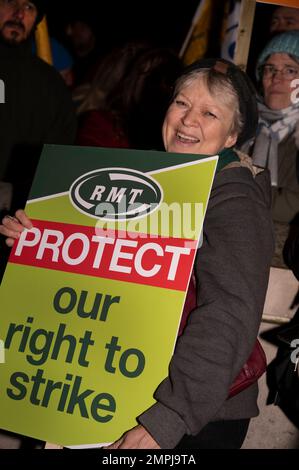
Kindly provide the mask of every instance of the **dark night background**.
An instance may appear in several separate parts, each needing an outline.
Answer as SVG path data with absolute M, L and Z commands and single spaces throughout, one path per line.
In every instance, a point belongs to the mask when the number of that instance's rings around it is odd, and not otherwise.
M 80 0 L 48 0 L 48 22 L 51 35 L 64 42 L 63 27 L 64 22 L 75 13 L 78 17 L 92 21 L 97 34 L 99 49 L 103 53 L 113 46 L 124 42 L 129 39 L 147 39 L 158 45 L 169 47 L 179 53 L 181 47 L 188 32 L 193 17 L 200 0 L 185 0 L 180 5 L 172 0 L 128 0 L 124 1 L 112 0 Z M 252 77 L 254 73 L 254 64 L 259 53 L 269 38 L 268 34 L 270 17 L 274 6 L 257 3 L 248 64 L 248 72 Z M 215 6 L 213 23 L 207 56 L 219 56 L 219 34 L 223 11 L 223 0 L 214 0 Z
M 179 6 L 170 0 L 142 0 L 138 1 L 132 0 L 121 1 L 109 0 L 86 0 L 82 1 L 60 0 L 48 0 L 49 10 L 48 20 L 51 33 L 60 39 L 63 21 L 72 14 L 72 10 L 79 13 L 82 18 L 89 18 L 95 26 L 99 42 L 103 50 L 128 39 L 149 39 L 161 45 L 170 47 L 179 50 L 183 42 L 198 4 L 199 0 L 186 0 Z

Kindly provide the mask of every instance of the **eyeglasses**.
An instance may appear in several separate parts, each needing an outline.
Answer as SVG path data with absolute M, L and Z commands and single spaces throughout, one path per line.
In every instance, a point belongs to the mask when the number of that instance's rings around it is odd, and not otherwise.
M 291 66 L 286 66 L 281 69 L 277 69 L 274 65 L 269 64 L 265 64 L 262 69 L 263 73 L 263 76 L 268 77 L 272 77 L 277 74 L 280 73 L 284 80 L 291 80 L 295 79 L 298 75 L 299 73 L 299 69 L 296 68 Z

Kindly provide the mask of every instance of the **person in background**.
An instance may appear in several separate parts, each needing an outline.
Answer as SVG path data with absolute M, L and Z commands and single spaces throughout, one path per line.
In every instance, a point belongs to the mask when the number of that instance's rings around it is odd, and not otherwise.
M 32 55 L 32 38 L 37 25 L 44 15 L 46 3 L 42 0 L 12 0 L 8 2 L 4 0 L 0 0 L 0 78 L 5 84 L 6 101 L 0 108 L 0 126 L 1 130 L 0 149 L 0 181 L 7 184 L 11 190 L 9 200 L 0 199 L 0 210 L 13 210 L 13 207 L 23 207 L 26 201 L 28 193 L 43 144 L 69 144 L 74 143 L 76 132 L 76 118 L 70 94 L 57 71 L 42 60 Z
M 291 31 L 274 36 L 267 44 L 261 53 L 257 61 L 256 72 L 261 88 L 261 95 L 258 102 L 259 116 L 259 123 L 256 137 L 241 148 L 252 156 L 254 164 L 260 167 L 269 169 L 271 174 L 272 194 L 272 215 L 275 227 L 276 241 L 276 248 L 272 266 L 285 267 L 282 256 L 283 246 L 287 236 L 290 222 L 298 211 L 299 205 L 299 107 L 299 93 L 296 89 L 296 81 L 299 77 L 299 31 Z
M 1 130 L 0 149 L 0 211 L 2 215 L 8 211 L 18 207 L 24 207 L 43 144 L 73 144 L 76 133 L 76 118 L 70 94 L 58 73 L 55 69 L 31 54 L 32 40 L 36 27 L 43 17 L 45 12 L 45 0 L 14 0 L 8 1 L 0 0 L 0 78 L 5 85 L 5 103 L 0 105 L 0 126 Z M 1 255 L 0 262 L 0 277 L 1 279 L 6 262 L 5 246 L 0 238 Z
M 281 33 L 287 31 L 295 30 L 299 30 L 299 4 L 297 8 L 283 7 L 279 7 L 275 8 L 271 18 L 270 27 L 270 33 L 273 34 Z
M 54 68 L 59 72 L 63 79 L 65 83 L 68 87 L 72 88 L 74 83 L 73 68 L 73 64 L 74 62 L 69 52 L 58 40 L 53 37 L 50 38 L 50 43 Z M 36 54 L 36 45 L 34 40 L 32 46 L 32 51 L 35 56 Z
M 105 55 L 99 63 L 94 78 L 90 83 L 86 83 L 74 89 L 72 95 L 79 118 L 79 123 L 77 137 L 76 141 L 78 145 L 91 146 L 129 148 L 129 142 L 124 127 L 122 111 L 120 105 L 112 103 L 110 97 L 115 97 L 115 90 L 122 86 L 125 77 L 134 59 L 141 51 L 146 50 L 149 46 L 148 42 L 130 41 L 123 45 L 115 47 Z
M 205 59 L 196 62 L 184 70 L 177 82 L 172 101 L 165 116 L 162 133 L 166 152 L 187 154 L 220 155 L 203 228 L 203 243 L 197 255 L 194 267 L 196 286 L 197 305 L 184 320 L 184 325 L 169 366 L 169 374 L 158 387 L 154 395 L 156 401 L 153 406 L 137 417 L 138 425 L 123 435 L 110 449 L 152 449 L 163 448 L 192 449 L 240 448 L 246 436 L 250 418 L 258 414 L 257 401 L 258 388 L 256 382 L 230 398 L 230 388 L 254 348 L 263 309 L 273 248 L 273 239 L 270 206 L 270 185 L 268 172 L 254 168 L 248 156 L 234 151 L 235 144 L 240 145 L 256 133 L 257 109 L 253 86 L 245 73 L 233 64 L 222 59 Z M 7 244 L 11 247 L 24 228 L 32 229 L 32 224 L 23 211 L 18 211 L 14 217 L 3 218 L 0 232 L 7 237 Z
M 126 130 L 131 148 L 164 150 L 161 130 L 166 112 L 170 103 L 175 82 L 181 72 L 183 67 L 181 62 L 176 54 L 171 49 L 158 47 L 151 47 L 137 55 L 122 83 L 116 91 L 115 96 L 111 96 L 111 101 L 117 103 L 120 99 L 125 121 Z
M 151 47 L 149 42 L 145 41 L 129 41 L 125 43 L 114 47 L 105 54 L 99 62 L 94 76 L 92 80 L 77 87 L 73 90 L 72 97 L 76 106 L 77 114 L 80 115 L 86 112 L 107 107 L 106 101 L 108 96 L 113 95 L 115 90 L 119 83 L 123 83 L 123 79 L 128 72 L 132 62 L 137 55 Z
M 43 144 L 73 144 L 76 133 L 76 118 L 70 94 L 57 71 L 43 61 L 32 55 L 32 38 L 36 27 L 43 17 L 45 12 L 45 2 L 41 0 L 0 0 L 0 79 L 5 83 L 5 103 L 0 104 L 0 213 L 4 214 L 16 207 L 24 207 Z M 9 434 L 0 432 L 0 447 L 6 446 L 11 447 L 18 446 L 19 441 Z M 8 253 L 5 249 L 6 245 L 1 237 L 0 242 L 0 280 L 5 269 Z
M 182 68 L 180 60 L 171 49 L 156 47 L 145 42 L 134 41 L 115 48 L 103 59 L 98 68 L 95 78 L 87 89 L 86 85 L 74 91 L 73 99 L 78 102 L 77 112 L 80 116 L 77 143 L 82 145 L 147 149 L 154 149 L 158 150 L 163 148 L 161 129 L 164 116 L 170 100 L 175 80 Z M 82 101 L 80 96 L 82 92 L 85 96 Z
M 78 86 L 89 81 L 93 78 L 97 65 L 101 55 L 98 45 L 95 26 L 93 20 L 87 16 L 82 14 L 82 11 L 77 12 L 76 9 L 71 13 L 71 17 L 66 22 L 64 30 L 66 38 L 66 44 L 70 49 L 70 51 L 74 60 L 73 70 L 74 80 L 74 86 Z

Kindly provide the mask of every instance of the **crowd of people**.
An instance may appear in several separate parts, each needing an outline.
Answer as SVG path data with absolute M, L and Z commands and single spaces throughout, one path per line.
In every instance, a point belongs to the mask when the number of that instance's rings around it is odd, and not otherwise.
M 0 0 L 0 78 L 5 84 L 5 104 L 0 106 L 0 169 L 1 253 L 0 264 L 3 272 L 8 251 L 25 227 L 30 229 L 31 223 L 23 210 L 43 144 L 73 144 L 88 146 L 163 150 L 167 152 L 220 155 L 203 229 L 203 241 L 194 266 L 196 304 L 187 315 L 169 367 L 169 374 L 155 392 L 155 404 L 136 418 L 138 425 L 127 432 L 108 448 L 179 448 L 241 448 L 251 418 L 257 415 L 257 381 L 231 398 L 228 391 L 255 347 L 266 294 L 270 266 L 286 267 L 286 248 L 288 255 L 287 266 L 298 270 L 299 231 L 293 230 L 298 222 L 299 198 L 299 93 L 294 92 L 294 80 L 299 79 L 299 10 L 281 7 L 274 10 L 268 42 L 256 60 L 256 77 L 259 88 L 255 88 L 250 78 L 234 64 L 222 59 L 202 59 L 185 68 L 175 51 L 143 41 L 130 41 L 112 49 L 99 58 L 97 52 L 95 29 L 82 18 L 70 19 L 66 29 L 73 57 L 57 48 L 57 54 L 69 72 L 64 75 L 56 62 L 56 70 L 36 57 L 32 42 L 35 29 L 45 14 L 45 2 L 41 0 Z M 294 234 L 290 243 L 289 228 Z

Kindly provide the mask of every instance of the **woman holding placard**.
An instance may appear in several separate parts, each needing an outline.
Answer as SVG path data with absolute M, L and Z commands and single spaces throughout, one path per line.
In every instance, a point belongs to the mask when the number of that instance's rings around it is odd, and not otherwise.
M 156 403 L 137 418 L 138 424 L 108 448 L 112 449 L 143 448 L 240 448 L 246 435 L 250 419 L 258 414 L 257 401 L 258 390 L 256 381 L 232 393 L 232 387 L 253 350 L 258 332 L 267 287 L 270 263 L 274 246 L 271 221 L 269 176 L 267 171 L 257 171 L 247 156 L 234 151 L 234 145 L 241 145 L 255 134 L 257 119 L 257 109 L 254 89 L 246 74 L 233 64 L 221 59 L 204 59 L 193 64 L 186 69 L 177 82 L 173 100 L 167 112 L 163 126 L 163 141 L 167 152 L 213 155 L 218 154 L 219 159 L 203 230 L 203 243 L 198 253 L 194 268 L 196 283 L 196 294 L 190 285 L 189 296 L 196 296 L 196 304 L 190 313 L 185 309 L 182 319 L 181 332 L 169 369 L 169 374 L 157 389 L 154 395 Z M 5 218 L 0 230 L 7 238 L 7 244 L 11 246 L 24 227 L 31 228 L 31 224 L 23 211 L 17 211 L 16 218 Z

